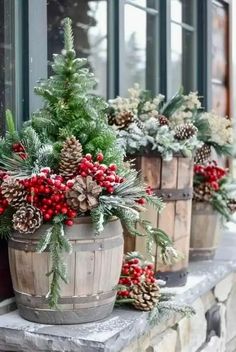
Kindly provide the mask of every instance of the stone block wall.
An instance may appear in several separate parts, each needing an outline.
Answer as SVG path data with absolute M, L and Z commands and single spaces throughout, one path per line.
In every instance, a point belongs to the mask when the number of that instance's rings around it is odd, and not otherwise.
M 212 289 L 196 300 L 193 305 L 196 312 L 191 318 L 185 318 L 175 321 L 168 321 L 165 326 L 159 327 L 155 327 L 123 349 L 122 352 L 236 352 L 236 273 L 231 273 L 222 280 Z

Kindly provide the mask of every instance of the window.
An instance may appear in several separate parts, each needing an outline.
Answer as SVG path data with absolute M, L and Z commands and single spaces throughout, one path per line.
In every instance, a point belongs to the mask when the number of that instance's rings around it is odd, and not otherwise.
M 124 64 L 123 75 L 125 78 L 121 84 L 121 93 L 125 94 L 128 88 L 132 86 L 135 83 L 139 83 L 141 88 L 148 88 L 156 91 L 158 90 L 159 76 L 154 74 L 158 72 L 158 57 L 156 49 L 158 45 L 158 1 L 156 0 L 151 1 L 141 0 L 136 1 L 126 1 L 124 8 L 124 45 L 123 66 Z
M 68 16 L 73 20 L 73 28 L 76 52 L 79 57 L 84 57 L 88 59 L 88 63 L 97 80 L 97 84 L 95 88 L 95 93 L 99 95 L 106 96 L 107 86 L 106 88 L 107 74 L 107 1 L 103 0 L 49 0 L 47 3 L 48 40 L 48 59 L 52 60 L 52 54 L 60 52 L 63 46 L 63 42 L 62 19 Z
M 197 64 L 196 59 L 197 55 L 196 48 L 196 0 L 171 0 L 170 15 L 171 28 L 170 31 L 170 68 L 171 84 L 169 94 L 172 95 L 182 86 L 186 92 L 197 89 Z
M 4 132 L 4 118 L 2 118 L 5 114 L 6 107 L 14 110 L 15 104 L 14 102 L 15 98 L 15 69 L 14 62 L 15 64 L 14 45 L 14 27 L 12 24 L 14 7 L 13 1 L 7 0 L 0 0 L 0 63 L 1 67 L 0 74 L 0 117 L 1 115 L 0 124 L 0 133 Z

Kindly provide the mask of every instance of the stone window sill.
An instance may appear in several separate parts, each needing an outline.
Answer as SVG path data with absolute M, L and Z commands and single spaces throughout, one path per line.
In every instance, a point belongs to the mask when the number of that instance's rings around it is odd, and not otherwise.
M 17 310 L 0 316 L 0 351 L 20 351 L 31 352 L 44 351 L 93 352 L 109 352 L 158 351 L 149 344 L 152 338 L 160 338 L 164 332 L 173 333 L 173 328 L 181 319 L 180 315 L 172 312 L 168 317 L 164 316 L 160 317 L 160 322 L 154 327 L 150 328 L 148 318 L 148 314 L 129 309 L 121 309 L 115 309 L 110 317 L 102 321 L 93 323 L 65 326 L 59 326 L 45 325 L 28 322 L 19 316 Z M 214 300 L 220 302 L 226 301 L 232 288 L 235 277 L 232 273 L 236 273 L 236 255 L 232 249 L 236 244 L 236 236 L 232 233 L 227 233 L 224 238 L 223 244 L 214 261 L 190 263 L 188 282 L 186 286 L 172 289 L 164 289 L 166 292 L 175 294 L 175 303 L 188 304 L 195 306 L 201 296 L 201 303 L 204 307 L 203 318 L 205 313 L 212 305 Z M 207 295 L 213 290 L 215 294 Z M 229 284 L 228 276 L 232 278 Z M 236 325 L 235 327 L 235 337 L 236 335 Z

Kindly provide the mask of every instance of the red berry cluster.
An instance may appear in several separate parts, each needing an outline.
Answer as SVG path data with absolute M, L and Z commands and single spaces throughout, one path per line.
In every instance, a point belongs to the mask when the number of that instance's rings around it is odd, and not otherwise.
M 49 221 L 55 216 L 60 214 L 66 216 L 65 223 L 66 225 L 71 226 L 73 225 L 73 218 L 77 216 L 77 212 L 70 208 L 67 203 L 65 195 L 67 190 L 73 185 L 73 182 L 68 181 L 65 184 L 62 177 L 58 175 L 50 175 L 50 169 L 46 168 L 42 170 L 41 169 L 41 173 L 32 177 L 32 178 L 21 181 L 28 193 L 27 202 L 33 205 L 41 210 L 45 222 Z
M 12 149 L 14 153 L 18 154 L 22 159 L 26 159 L 28 156 L 23 145 L 20 143 L 16 143 L 12 145 Z
M 3 181 L 6 176 L 7 175 L 5 171 L 0 170 L 0 215 L 2 215 L 5 211 L 8 206 L 8 202 L 3 196 L 1 192 L 1 185 Z
M 136 285 L 141 282 L 154 283 L 156 280 L 154 276 L 154 265 L 150 263 L 148 264 L 143 264 L 141 260 L 137 258 L 133 258 L 135 259 L 125 260 L 123 263 L 119 284 L 124 286 L 124 289 L 122 289 L 117 292 L 118 298 L 129 298 L 130 292 L 130 287 L 134 285 Z
M 209 184 L 212 189 L 216 191 L 220 188 L 219 182 L 222 178 L 226 176 L 226 170 L 218 166 L 216 162 L 214 161 L 212 162 L 211 162 L 207 165 L 200 165 L 198 164 L 194 166 L 194 170 L 195 176 L 201 177 L 201 182 Z
M 77 173 L 84 177 L 88 176 L 89 175 L 102 187 L 109 193 L 113 193 L 114 191 L 114 186 L 117 184 L 122 183 L 124 179 L 118 175 L 116 173 L 117 169 L 117 165 L 113 164 L 112 164 L 108 166 L 104 164 L 101 164 L 104 158 L 102 153 L 97 154 L 97 161 L 94 161 L 91 154 L 86 154 L 81 160 L 78 166 L 78 170 Z

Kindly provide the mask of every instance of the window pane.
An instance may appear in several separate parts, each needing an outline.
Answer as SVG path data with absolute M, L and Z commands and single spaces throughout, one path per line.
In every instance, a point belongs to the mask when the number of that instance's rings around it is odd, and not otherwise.
M 182 38 L 182 30 L 181 26 L 172 23 L 171 26 L 171 95 L 174 95 L 175 93 L 179 88 L 182 84 L 182 57 L 183 53 Z
M 12 25 L 13 13 L 13 2 L 9 0 L 0 0 L 0 68 L 0 114 L 1 117 L 0 122 L 0 134 L 2 134 L 4 126 L 4 122 L 2 117 L 5 115 L 5 109 L 8 108 L 14 110 L 14 76 L 15 70 L 14 61 L 14 38 L 13 34 L 14 26 Z
M 195 0 L 171 0 L 171 19 L 176 22 L 181 23 L 185 23 L 191 25 L 193 25 L 194 19 L 194 10 Z
M 126 4 L 125 9 L 125 48 L 124 67 L 124 71 L 123 94 L 135 83 L 139 83 L 142 88 L 145 88 L 146 68 L 146 12 L 132 6 Z M 141 3 L 145 4 L 145 0 L 138 2 Z
M 172 23 L 171 26 L 171 83 L 171 95 L 175 94 L 175 92 L 179 89 L 181 85 L 183 86 L 185 91 L 187 92 L 195 89 L 196 81 L 196 74 L 197 69 L 195 63 L 196 57 L 195 53 L 195 49 L 194 32 L 189 31 L 174 23 Z
M 88 58 L 89 66 L 95 75 L 98 83 L 95 88 L 95 93 L 101 95 L 106 96 L 107 59 L 107 1 L 103 0 L 48 0 L 47 6 L 48 16 L 48 57 L 51 61 L 53 52 L 54 53 L 60 52 L 63 46 L 63 42 L 62 19 L 68 16 L 72 19 L 76 53 L 80 57 Z

